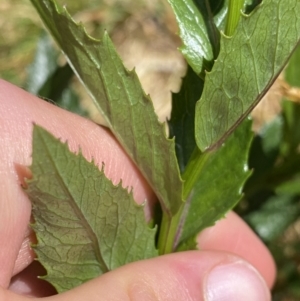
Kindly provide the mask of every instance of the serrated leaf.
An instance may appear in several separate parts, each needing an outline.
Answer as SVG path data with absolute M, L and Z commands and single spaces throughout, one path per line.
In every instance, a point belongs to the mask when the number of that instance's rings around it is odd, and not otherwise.
M 171 118 L 169 122 L 170 136 L 175 138 L 176 152 L 181 172 L 183 171 L 195 147 L 196 147 L 194 126 L 195 105 L 201 95 L 203 87 L 203 82 L 194 72 L 189 66 L 187 73 L 182 82 L 182 86 L 179 93 L 173 94 L 172 101 L 172 107 Z
M 82 26 L 76 24 L 71 18 L 65 9 L 58 10 L 53 0 L 31 0 L 41 16 L 44 22 L 64 52 L 70 64 L 89 92 L 97 107 L 101 111 L 111 130 L 129 155 L 139 168 L 152 187 L 159 199 L 163 209 L 168 215 L 176 214 L 182 202 L 182 183 L 176 158 L 174 141 L 166 139 L 164 126 L 159 123 L 151 102 L 142 89 L 135 72 L 125 69 L 108 35 L 105 32 L 101 41 L 93 39 L 86 34 Z
M 179 243 L 190 245 L 198 233 L 205 228 L 211 226 L 237 204 L 241 197 L 242 188 L 250 173 L 247 167 L 248 153 L 252 139 L 251 124 L 251 120 L 245 120 L 236 130 L 226 143 L 213 153 L 211 153 L 206 164 L 203 168 L 201 175 L 193 190 L 189 200 L 187 200 L 185 211 L 183 214 L 183 227 L 181 231 Z
M 143 207 L 136 205 L 131 194 L 119 184 L 115 186 L 92 162 L 87 162 L 81 153 L 77 154 L 71 153 L 67 146 L 40 127 L 35 125 L 33 135 L 33 162 L 31 168 L 34 177 L 28 181 L 28 187 L 26 191 L 33 205 L 32 213 L 35 221 L 33 225 L 37 238 L 38 243 L 34 248 L 39 260 L 47 270 L 47 275 L 43 278 L 52 283 L 59 293 L 70 289 L 111 270 L 130 262 L 156 256 L 155 241 L 156 229 L 149 229 L 145 221 Z
M 267 91 L 283 68 L 292 52 L 300 41 L 300 2 L 296 0 L 271 0 L 262 2 L 249 16 L 243 15 L 237 27 L 234 35 L 230 38 L 222 36 L 219 56 L 212 69 L 206 76 L 203 94 L 196 106 L 196 142 L 201 151 L 221 144 L 240 122 L 246 117 Z

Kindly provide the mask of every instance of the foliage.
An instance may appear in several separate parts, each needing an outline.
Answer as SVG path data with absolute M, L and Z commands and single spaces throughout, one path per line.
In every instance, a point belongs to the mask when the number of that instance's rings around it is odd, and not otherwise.
M 275 258 L 278 268 L 278 277 L 274 292 L 274 300 L 282 300 L 284 296 L 293 300 L 298 300 L 300 296 L 299 286 L 295 284 L 300 282 L 300 275 L 297 269 L 300 263 L 299 252 L 299 243 L 300 185 L 299 127 L 300 109 L 299 95 L 295 98 L 288 94 L 282 101 L 282 112 L 272 121 L 264 126 L 254 139 L 250 151 L 249 166 L 253 169 L 253 173 L 246 184 L 244 190 L 245 194 L 238 211 L 249 223 L 267 245 Z M 289 85 L 300 88 L 300 47 L 298 47 L 290 60 L 285 72 L 285 79 Z
M 120 184 L 115 187 L 93 163 L 87 162 L 81 154 L 76 155 L 70 152 L 67 146 L 59 142 L 42 128 L 35 126 L 33 136 L 34 145 L 33 152 L 34 161 L 31 167 L 34 177 L 28 181 L 28 193 L 33 204 L 33 213 L 35 220 L 33 227 L 37 235 L 38 243 L 35 249 L 39 258 L 44 264 L 48 272 L 44 278 L 53 284 L 59 292 L 70 289 L 84 282 L 121 265 L 140 259 L 157 256 L 157 252 L 154 245 L 156 229 L 151 229 L 145 224 L 143 208 L 135 204 L 131 193 L 127 192 Z
M 157 228 L 151 229 L 142 218 L 141 209 L 134 205 L 131 195 L 120 186 L 114 187 L 92 163 L 85 162 L 80 154 L 75 155 L 43 129 L 34 127 L 32 178 L 28 183 L 28 194 L 34 205 L 35 230 L 38 238 L 36 249 L 39 259 L 47 269 L 47 278 L 60 292 L 128 262 L 157 255 L 156 247 L 160 254 L 195 248 L 195 235 L 204 228 L 212 225 L 243 198 L 237 210 L 269 246 L 281 267 L 274 297 L 279 299 L 286 291 L 292 296 L 300 296 L 295 284 L 299 277 L 294 263 L 300 264 L 297 255 L 299 240 L 291 240 L 285 245 L 295 251 L 289 257 L 278 247 L 287 239 L 281 234 L 297 221 L 299 213 L 299 146 L 300 138 L 298 128 L 300 110 L 298 104 L 285 100 L 281 114 L 269 124 L 265 125 L 254 139 L 250 129 L 252 124 L 246 117 L 266 92 L 284 67 L 300 39 L 300 5 L 297 0 L 246 1 L 244 9 L 247 15 L 231 7 L 232 1 L 215 1 L 169 0 L 177 20 L 183 45 L 180 49 L 189 66 L 180 91 L 173 95 L 173 107 L 169 123 L 170 137 L 166 137 L 164 126 L 158 122 L 149 97 L 144 92 L 134 71 L 128 71 L 123 65 L 107 33 L 103 33 L 101 41 L 89 37 L 81 25 L 76 24 L 65 9 L 58 6 L 51 0 L 31 0 L 52 35 L 67 57 L 68 65 L 57 65 L 57 53 L 52 49 L 46 36 L 41 37 L 35 59 L 31 66 L 27 87 L 29 91 L 55 100 L 70 110 L 84 115 L 69 84 L 74 71 L 81 80 L 106 120 L 110 129 L 147 179 L 159 199 L 162 216 Z M 286 72 L 286 79 L 290 85 L 299 86 L 299 49 L 292 58 Z M 48 65 L 40 69 L 39 82 L 33 78 L 40 65 L 39 56 L 44 56 Z M 63 261 L 64 269 L 58 272 L 55 265 L 59 256 Z M 74 212 L 66 217 L 64 206 L 71 206 Z M 97 215 L 88 216 L 90 208 L 100 208 Z M 58 244 L 74 235 L 76 240 Z M 249 167 L 253 170 L 251 177 L 247 167 L 249 153 Z M 86 256 L 82 257 L 84 248 L 90 249 Z M 120 248 L 127 251 L 128 256 L 120 253 Z M 124 218 L 120 216 L 120 211 L 128 213 Z M 90 200 L 86 197 L 91 194 L 96 196 Z M 107 228 L 103 222 L 103 218 L 107 218 Z M 77 184 L 72 183 L 75 174 Z M 50 230 L 45 235 L 44 227 Z M 68 232 L 63 229 L 76 229 Z M 135 247 L 142 244 L 144 248 Z M 95 180 L 87 181 L 91 177 Z

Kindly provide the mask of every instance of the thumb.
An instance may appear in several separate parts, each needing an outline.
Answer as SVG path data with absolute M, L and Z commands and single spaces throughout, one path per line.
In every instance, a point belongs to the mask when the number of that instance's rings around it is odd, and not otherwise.
M 185 300 L 190 301 L 245 301 L 252 300 L 267 301 L 271 300 L 269 291 L 265 282 L 258 272 L 247 262 L 239 258 L 228 253 L 206 251 L 208 252 L 190 251 L 188 252 L 178 253 L 138 262 L 127 265 L 88 282 L 74 289 L 59 295 L 48 297 L 46 301 L 80 301 L 84 300 L 95 301 L 111 301 L 115 300 L 146 301 L 156 301 L 160 300 L 169 301 Z M 29 299 L 15 294 L 11 292 L 2 290 L 0 293 L 0 300 L 11 301 L 20 301 L 39 300 L 37 299 Z

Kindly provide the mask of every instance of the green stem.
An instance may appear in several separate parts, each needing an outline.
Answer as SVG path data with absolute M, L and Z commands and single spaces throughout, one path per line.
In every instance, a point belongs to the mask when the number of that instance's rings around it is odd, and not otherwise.
M 241 9 L 242 9 L 244 4 L 244 0 L 229 0 L 228 12 L 227 16 L 227 20 L 225 28 L 225 35 L 230 36 L 232 36 L 236 28 L 240 18 L 241 14 Z
M 164 212 L 163 215 L 160 232 L 159 234 L 158 247 L 159 253 L 160 255 L 172 253 L 173 252 L 175 248 L 174 243 L 176 236 L 177 231 L 181 216 L 184 206 L 184 202 L 181 207 L 177 213 L 172 217 L 171 217 Z
M 185 207 L 185 203 L 181 203 L 183 204 L 176 214 L 172 217 L 165 213 L 164 211 L 159 236 L 158 245 L 159 255 L 167 254 L 172 252 L 176 249 L 175 242 L 177 241 L 179 233 L 179 229 L 183 212 Z M 210 153 L 202 153 L 197 147 L 193 153 L 185 170 L 182 176 L 184 181 L 183 199 L 186 201 L 190 194 L 199 177 L 208 158 Z
M 186 200 L 189 196 L 199 177 L 205 164 L 211 153 L 212 152 L 205 152 L 203 153 L 196 147 L 193 153 L 183 174 L 182 175 L 184 182 L 183 199 Z

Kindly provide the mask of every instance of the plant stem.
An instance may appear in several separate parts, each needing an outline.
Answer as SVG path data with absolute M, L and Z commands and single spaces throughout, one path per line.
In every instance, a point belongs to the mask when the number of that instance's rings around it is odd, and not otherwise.
M 212 152 L 205 152 L 203 153 L 196 147 L 189 161 L 187 166 L 182 175 L 184 182 L 183 199 L 186 200 L 189 196 L 201 173 L 204 166 L 211 153 Z
M 225 35 L 230 36 L 232 36 L 236 28 L 241 15 L 241 9 L 242 9 L 244 4 L 244 0 L 229 0 L 228 12 L 227 16 L 227 20 L 225 28 Z
M 174 250 L 174 243 L 177 231 L 181 216 L 181 214 L 184 208 L 185 202 L 184 204 L 183 202 L 181 207 L 176 214 L 172 217 L 171 217 L 164 212 L 163 215 L 160 232 L 159 234 L 158 247 L 159 253 L 160 255 L 172 253 Z
M 161 224 L 161 227 L 159 235 L 158 246 L 159 254 L 161 255 L 170 253 L 174 251 L 176 247 L 175 242 L 180 229 L 179 229 L 183 212 L 185 207 L 185 203 L 183 202 L 181 207 L 176 214 L 172 217 L 164 212 Z M 202 171 L 205 164 L 210 154 L 211 153 L 203 153 L 196 147 L 182 176 L 184 181 L 183 200 L 187 200 Z

